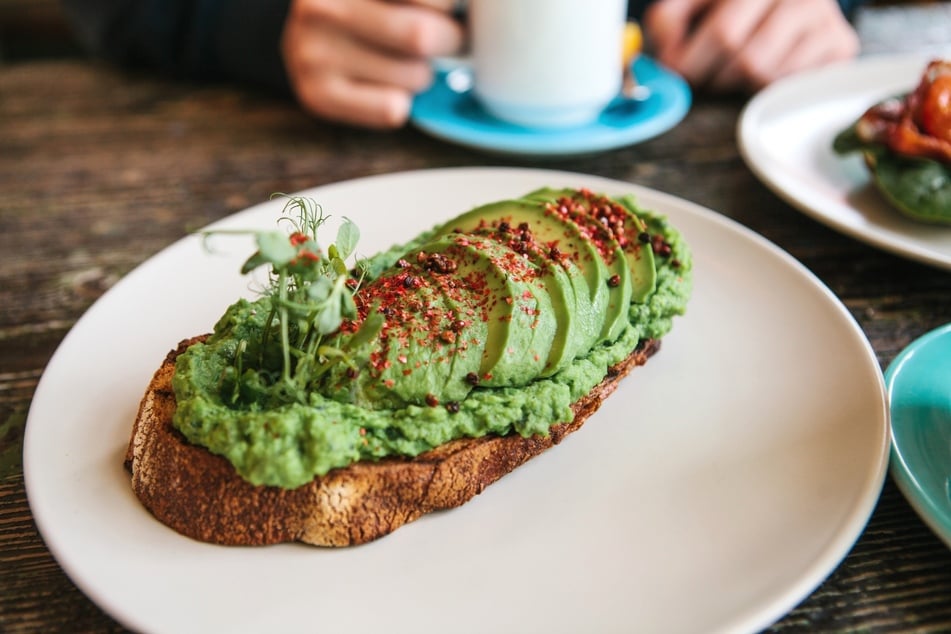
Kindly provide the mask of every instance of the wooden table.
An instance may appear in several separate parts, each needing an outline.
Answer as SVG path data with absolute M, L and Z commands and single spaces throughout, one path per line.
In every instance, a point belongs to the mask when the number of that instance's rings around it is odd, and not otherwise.
M 322 124 L 307 118 L 291 103 L 224 87 L 199 87 L 116 71 L 78 61 L 25 62 L 0 68 L 0 632 L 123 631 L 75 587 L 47 551 L 29 513 L 20 459 L 23 426 L 36 384 L 54 350 L 84 311 L 122 276 L 188 231 L 265 199 L 273 191 L 290 191 L 373 174 L 432 167 L 482 165 L 539 165 L 530 161 L 492 157 L 431 139 L 411 128 L 387 134 Z M 547 162 L 544 166 L 605 176 L 670 192 L 718 211 L 764 235 L 806 265 L 840 297 L 867 334 L 883 368 L 914 338 L 951 320 L 951 274 L 879 251 L 819 225 L 777 198 L 754 178 L 739 156 L 733 135 L 742 99 L 700 99 L 681 126 L 650 142 L 600 155 Z M 951 631 L 951 553 L 924 525 L 889 479 L 866 530 L 846 559 L 816 591 L 774 627 L 774 631 Z

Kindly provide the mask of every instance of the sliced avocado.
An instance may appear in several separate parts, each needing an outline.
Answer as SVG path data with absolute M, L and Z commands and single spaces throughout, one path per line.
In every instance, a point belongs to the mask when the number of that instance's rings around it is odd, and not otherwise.
M 515 227 L 500 228 L 499 223 L 476 230 L 470 235 L 486 236 L 504 244 L 530 260 L 536 266 L 537 278 L 534 283 L 539 289 L 538 298 L 540 303 L 549 302 L 557 324 L 556 332 L 551 336 L 536 327 L 535 338 L 541 342 L 532 346 L 538 355 L 547 348 L 547 362 L 540 376 L 549 376 L 557 372 L 580 354 L 588 350 L 579 334 L 578 320 L 575 315 L 576 301 L 573 279 L 582 278 L 582 274 L 575 264 L 566 258 L 559 258 L 557 253 L 539 242 L 531 232 Z M 587 306 L 587 286 L 583 285 L 579 290 Z
M 625 222 L 623 228 L 625 240 L 622 246 L 632 274 L 632 302 L 637 303 L 646 302 L 656 289 L 656 264 L 647 223 L 638 214 L 639 209 L 633 196 L 622 196 L 614 200 L 628 213 L 629 222 Z
M 551 251 L 560 254 L 555 258 L 570 281 L 574 300 L 570 323 L 566 318 L 564 327 L 558 330 L 570 339 L 563 344 L 553 344 L 555 350 L 565 348 L 573 356 L 589 349 L 598 341 L 603 328 L 609 296 L 607 285 L 608 274 L 606 266 L 594 246 L 584 238 L 578 226 L 549 213 L 538 202 L 513 200 L 497 202 L 473 209 L 437 229 L 435 234 L 472 233 L 488 229 L 493 231 L 507 225 L 508 230 L 518 230 L 524 223 L 536 242 Z
M 359 361 L 360 371 L 353 377 L 343 365 L 335 366 L 327 386 L 336 399 L 373 407 L 396 407 L 408 404 L 424 404 L 433 397 L 441 395 L 451 375 L 456 348 L 441 337 L 441 333 L 452 327 L 456 313 L 453 306 L 440 288 L 409 267 L 391 268 L 361 291 L 363 303 L 384 307 L 385 324 L 375 342 L 367 346 Z
M 488 338 L 488 323 L 480 318 L 480 296 L 478 292 L 462 282 L 455 274 L 455 262 L 451 262 L 453 269 L 448 266 L 442 267 L 424 264 L 421 268 L 421 275 L 425 276 L 433 286 L 439 288 L 453 308 L 454 318 L 448 330 L 440 334 L 451 346 L 454 352 L 453 363 L 441 396 L 444 401 L 460 401 L 467 395 L 478 381 L 485 345 Z
M 626 255 L 614 233 L 614 227 L 602 222 L 601 208 L 607 209 L 610 216 L 622 218 L 621 225 L 628 221 L 628 214 L 623 208 L 604 197 L 597 196 L 581 190 L 539 190 L 528 195 L 546 207 L 550 214 L 571 221 L 581 228 L 587 240 L 597 249 L 609 272 L 607 284 L 609 291 L 609 301 L 604 323 L 599 341 L 614 341 L 629 323 L 628 317 L 632 294 L 632 274 Z
M 543 188 L 529 193 L 524 197 L 528 200 L 551 202 L 563 197 L 575 199 L 587 198 L 614 205 L 616 211 L 624 213 L 625 217 L 620 225 L 615 227 L 614 231 L 623 251 L 629 268 L 632 288 L 631 302 L 642 303 L 652 294 L 656 286 L 656 266 L 650 244 L 642 239 L 648 230 L 646 223 L 637 214 L 638 208 L 634 199 L 630 196 L 615 198 L 595 194 L 585 193 L 579 190 Z
M 535 304 L 528 314 L 532 336 L 528 347 L 525 353 L 527 365 L 531 367 L 536 377 L 544 374 L 549 362 L 554 339 L 559 336 L 558 321 L 551 297 L 546 285 L 539 281 L 539 275 L 537 271 L 532 280 L 528 281 L 527 291 L 523 291 L 523 295 L 530 293 L 534 300 Z
M 541 355 L 534 350 L 536 330 L 549 333 L 549 338 L 557 329 L 555 317 L 549 302 L 539 302 L 538 290 L 533 283 L 536 276 L 532 264 L 504 245 L 487 237 L 462 234 L 450 234 L 426 244 L 419 250 L 428 255 L 439 254 L 453 262 L 455 276 L 460 284 L 468 288 L 471 306 L 476 314 L 472 318 L 481 320 L 488 326 L 479 371 L 479 384 L 489 386 L 518 385 L 525 384 L 538 376 L 547 362 L 547 350 Z
M 564 195 L 572 195 L 576 190 L 564 188 L 559 189 L 547 187 L 542 187 L 528 193 L 521 197 L 521 200 L 527 201 L 546 202 L 550 202 Z

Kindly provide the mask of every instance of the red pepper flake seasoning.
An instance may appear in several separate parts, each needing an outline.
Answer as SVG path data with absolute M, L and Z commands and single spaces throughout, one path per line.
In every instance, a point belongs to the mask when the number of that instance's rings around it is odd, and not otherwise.
M 404 287 L 408 289 L 413 290 L 420 288 L 423 284 L 422 280 L 418 277 L 411 275 L 409 275 L 404 278 L 403 283 Z
M 621 279 L 618 274 L 613 274 L 607 281 L 608 286 L 614 288 L 620 286 Z
M 435 407 L 439 405 L 439 400 L 434 394 L 428 393 L 425 397 L 425 401 L 427 405 L 431 407 Z
M 408 359 L 406 355 L 405 354 L 401 354 L 397 356 L 397 361 L 398 359 L 399 363 L 403 364 L 407 363 Z
M 366 436 L 367 432 L 367 431 L 364 427 L 360 427 L 358 432 L 361 437 L 364 436 Z
M 454 272 L 457 268 L 457 263 L 443 254 L 435 253 L 428 256 L 425 263 L 426 268 L 431 271 L 438 274 L 446 274 Z
M 511 226 L 509 222 L 503 220 L 498 223 L 497 228 L 499 232 L 504 234 L 510 232 Z
M 395 264 L 397 268 L 403 269 L 409 267 L 410 263 L 406 260 L 402 258 L 399 258 Z
M 503 244 L 515 253 L 502 256 L 493 260 L 499 267 L 504 269 L 515 281 L 529 281 L 545 275 L 549 273 L 549 266 L 552 259 L 551 248 L 556 245 L 557 241 L 542 244 L 538 241 L 529 229 L 527 223 L 520 223 L 518 232 L 512 233 L 504 233 L 500 231 L 498 226 L 483 230 L 477 235 L 490 238 Z M 561 252 L 556 252 L 557 257 L 561 258 Z
M 654 253 L 662 257 L 669 257 L 672 253 L 672 248 L 670 244 L 665 241 L 663 235 L 658 234 L 651 237 L 651 245 Z
M 301 249 L 298 253 L 296 257 L 290 262 L 292 265 L 297 264 L 302 260 L 306 260 L 311 262 L 315 262 L 319 260 L 319 255 L 316 254 L 306 249 Z
M 576 198 L 565 196 L 546 206 L 547 211 L 573 223 L 587 240 L 597 249 L 606 263 L 612 264 L 617 246 L 621 244 L 621 240 L 627 241 L 622 232 L 618 235 L 612 228 L 620 222 L 621 228 L 628 214 L 622 208 L 612 205 L 610 199 L 595 196 L 589 190 L 581 190 Z
M 359 370 L 357 368 L 353 367 L 349 367 L 346 372 L 347 377 L 352 380 L 357 378 L 359 374 Z
M 460 404 L 456 401 L 451 401 L 446 403 L 445 408 L 452 414 L 457 414 L 460 410 Z
M 340 332 L 347 334 L 351 334 L 355 333 L 358 329 L 358 322 L 352 319 L 344 319 L 340 327 Z
M 384 385 L 388 388 L 393 388 L 396 382 L 392 379 L 387 379 L 384 381 Z
M 305 234 L 299 231 L 291 234 L 289 237 L 290 244 L 294 246 L 298 246 L 307 242 L 310 238 Z
M 478 385 L 480 381 L 478 374 L 474 372 L 469 372 L 465 378 L 466 382 L 474 386 Z

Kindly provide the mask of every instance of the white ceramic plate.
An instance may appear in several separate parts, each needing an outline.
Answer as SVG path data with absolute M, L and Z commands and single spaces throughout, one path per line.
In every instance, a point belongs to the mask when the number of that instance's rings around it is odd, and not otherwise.
M 218 547 L 185 539 L 152 518 L 131 494 L 122 459 L 136 407 L 152 372 L 180 338 L 207 331 L 224 308 L 248 287 L 237 269 L 252 245 L 243 239 L 218 239 L 219 254 L 208 255 L 193 236 L 176 243 L 124 278 L 89 310 L 64 340 L 41 379 L 29 414 L 23 455 L 27 490 L 38 527 L 58 562 L 83 591 L 122 624 L 144 632 L 272 631 L 405 632 L 755 631 L 778 619 L 815 588 L 847 553 L 867 522 L 883 483 L 887 452 L 887 414 L 882 377 L 870 346 L 851 316 L 829 291 L 789 255 L 735 223 L 685 201 L 623 182 L 564 172 L 485 168 L 410 172 L 330 185 L 306 192 L 336 217 L 352 217 L 364 231 L 363 248 L 368 254 L 478 204 L 549 186 L 585 186 L 610 193 L 635 192 L 643 205 L 662 211 L 683 231 L 695 251 L 695 296 L 656 357 L 626 380 L 581 432 L 511 474 L 459 509 L 431 515 L 367 546 L 332 551 L 299 545 L 253 548 Z M 272 229 L 282 203 L 274 200 L 227 218 L 218 227 Z
M 872 56 L 797 75 L 775 83 L 754 97 L 742 113 L 738 129 L 738 141 L 742 155 L 753 172 L 776 193 L 807 214 L 835 229 L 878 248 L 937 267 L 951 269 L 951 228 L 917 223 L 905 218 L 887 204 L 870 182 L 870 177 L 859 154 L 843 157 L 832 152 L 831 145 L 836 134 L 850 125 L 870 106 L 886 97 L 910 91 L 917 83 L 929 59 L 916 54 L 899 56 Z

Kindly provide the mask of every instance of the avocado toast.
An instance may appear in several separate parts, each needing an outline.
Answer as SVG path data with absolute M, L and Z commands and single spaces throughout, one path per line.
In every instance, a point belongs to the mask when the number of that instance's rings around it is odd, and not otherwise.
M 545 190 L 479 207 L 342 273 L 339 264 L 334 287 L 354 290 L 341 295 L 336 323 L 324 323 L 322 335 L 309 337 L 328 311 L 303 311 L 311 321 L 284 314 L 295 289 L 232 305 L 211 334 L 180 343 L 157 371 L 141 403 L 126 458 L 136 495 L 157 518 L 181 533 L 206 542 L 251 545 L 295 541 L 336 547 L 374 540 L 431 511 L 461 505 L 497 479 L 578 429 L 625 375 L 655 353 L 674 316 L 684 312 L 690 289 L 690 255 L 681 237 L 662 217 L 640 210 L 630 198 L 613 199 L 584 190 Z M 342 238 L 324 254 L 306 232 L 296 231 L 287 238 L 296 248 L 281 270 L 336 258 Z M 323 307 L 333 295 L 324 282 L 303 280 L 297 287 Z M 263 246 L 246 268 L 262 263 Z

